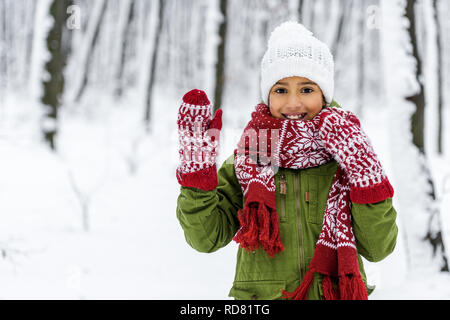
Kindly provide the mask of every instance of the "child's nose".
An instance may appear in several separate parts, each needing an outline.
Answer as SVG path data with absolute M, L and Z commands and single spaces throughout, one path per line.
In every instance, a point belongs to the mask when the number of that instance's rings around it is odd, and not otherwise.
M 301 99 L 297 94 L 293 93 L 290 93 L 288 99 L 288 106 L 293 108 L 297 108 L 301 106 L 302 104 Z

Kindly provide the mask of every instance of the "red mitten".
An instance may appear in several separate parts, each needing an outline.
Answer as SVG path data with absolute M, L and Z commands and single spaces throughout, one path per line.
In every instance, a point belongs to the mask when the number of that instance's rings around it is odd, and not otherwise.
M 363 204 L 375 203 L 393 197 L 394 191 L 368 138 L 361 128 L 359 119 L 351 112 L 333 107 L 324 109 L 320 114 L 319 131 L 321 140 L 326 150 L 332 154 L 334 158 L 345 171 L 350 181 L 350 197 L 352 202 Z
M 213 119 L 212 116 L 212 106 L 209 101 L 205 92 L 195 89 L 185 94 L 183 98 L 183 102 L 179 110 L 178 117 L 179 146 L 180 162 L 176 172 L 178 182 L 181 186 L 196 188 L 206 191 L 215 189 L 218 184 L 216 160 L 219 145 L 220 131 L 222 127 L 222 110 L 218 109 Z

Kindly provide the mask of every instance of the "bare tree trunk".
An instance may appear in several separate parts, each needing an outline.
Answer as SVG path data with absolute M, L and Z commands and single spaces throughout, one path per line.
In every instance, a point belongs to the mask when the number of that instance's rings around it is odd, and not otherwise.
M 345 0 L 345 4 L 342 9 L 337 28 L 336 35 L 333 42 L 331 46 L 331 51 L 335 57 L 335 61 L 336 61 L 338 56 L 339 46 L 343 38 L 344 29 L 349 23 L 350 18 L 351 14 L 353 8 L 354 0 Z
M 304 4 L 304 0 L 298 0 L 298 18 L 301 24 L 302 22 L 303 24 L 303 18 Z
M 119 59 L 120 57 L 119 64 L 116 75 L 115 77 L 116 79 L 114 94 L 117 97 L 121 97 L 123 92 L 123 76 L 126 59 L 126 51 L 129 41 L 130 29 L 134 18 L 135 0 L 130 0 L 128 9 L 127 20 L 124 26 L 123 30 L 121 30 L 122 34 L 121 38 L 122 42 L 120 46 Z
M 87 34 L 88 38 L 85 44 L 87 46 L 82 54 L 81 77 L 81 82 L 76 89 L 75 101 L 78 102 L 81 98 L 88 82 L 88 73 L 92 60 L 92 54 L 95 48 L 95 47 L 106 10 L 107 4 L 107 0 L 97 0 L 98 10 L 98 15 L 92 17 L 87 30 Z
M 363 115 L 363 108 L 365 104 L 365 59 L 366 23 L 365 16 L 366 0 L 360 0 L 360 7 L 358 11 L 360 36 L 359 39 L 359 45 L 358 43 L 359 48 L 358 53 L 359 57 L 358 80 L 358 96 L 357 109 L 357 113 L 361 118 Z
M 416 30 L 416 19 L 415 12 L 416 0 L 407 0 L 406 17 L 410 23 L 408 31 L 412 46 L 412 53 L 417 62 L 416 73 L 416 79 L 420 89 L 415 95 L 405 98 L 416 106 L 416 110 L 411 119 L 412 123 L 413 142 L 418 148 L 421 153 L 425 155 L 424 138 L 424 126 L 425 104 L 424 87 L 421 78 L 423 73 L 422 66 L 422 62 L 419 54 Z
M 225 76 L 225 50 L 226 46 L 227 26 L 227 8 L 228 0 L 220 0 L 220 9 L 223 19 L 220 24 L 219 29 L 219 33 L 220 41 L 217 52 L 218 60 L 217 58 L 216 73 L 215 94 L 214 99 L 214 110 L 219 109 L 222 104 L 223 91 Z
M 56 149 L 55 139 L 57 132 L 58 109 L 61 102 L 61 98 L 64 88 L 64 77 L 63 73 L 66 63 L 66 56 L 63 42 L 62 44 L 67 7 L 73 2 L 70 0 L 54 0 L 50 7 L 50 14 L 55 21 L 47 37 L 47 47 L 51 56 L 49 61 L 46 63 L 45 68 L 50 75 L 49 79 L 43 82 L 44 92 L 41 100 L 45 107 L 44 114 L 42 121 L 42 131 L 45 139 L 50 146 L 52 150 Z
M 445 249 L 442 237 L 442 226 L 440 216 L 440 208 L 436 205 L 437 199 L 434 182 L 429 169 L 429 164 L 426 160 L 424 141 L 424 128 L 425 102 L 424 87 L 421 81 L 422 73 L 422 62 L 418 50 L 418 44 L 416 30 L 416 16 L 415 14 L 416 0 L 407 0 L 407 3 L 405 16 L 409 21 L 408 31 L 412 47 L 412 53 L 417 62 L 416 73 L 416 80 L 419 86 L 419 92 L 412 96 L 405 98 L 416 106 L 416 110 L 411 119 L 411 126 L 413 137 L 413 142 L 423 156 L 422 168 L 430 188 L 429 196 L 430 202 L 428 209 L 430 215 L 427 233 L 424 239 L 432 245 L 434 254 L 440 251 L 442 262 L 441 271 L 449 271 Z
M 316 1 L 311 1 L 309 6 L 310 12 L 309 12 L 310 14 L 309 29 L 316 33 L 315 27 L 316 15 Z
M 438 142 L 437 140 L 438 148 L 438 153 L 442 155 L 443 153 L 443 94 L 444 90 L 443 85 L 443 77 L 442 70 L 444 66 L 443 61 L 442 51 L 441 28 L 441 23 L 439 15 L 439 0 L 433 0 L 433 6 L 435 17 L 436 27 L 437 57 L 437 61 L 438 69 L 437 67 L 438 95 Z
M 0 1 L 0 18 L 1 16 L 0 22 L 1 26 L 0 30 L 2 31 L 0 34 L 0 42 L 2 42 L 6 43 L 7 37 L 7 8 L 6 4 L 3 0 L 1 3 Z M 0 86 L 3 85 L 3 79 L 1 78 L 5 77 L 4 81 L 6 82 L 8 68 L 7 57 L 7 52 L 4 48 L 0 47 Z
M 159 9 L 158 22 L 157 27 L 155 31 L 155 37 L 153 49 L 152 54 L 152 60 L 150 68 L 150 75 L 147 87 L 146 97 L 145 120 L 146 128 L 148 132 L 150 129 L 152 102 L 153 93 L 154 81 L 156 74 L 156 68 L 158 52 L 161 31 L 163 26 L 164 16 L 165 0 L 159 0 Z
M 32 54 L 33 46 L 32 47 L 33 42 L 34 32 L 33 28 L 30 28 L 27 35 L 27 42 L 26 47 L 27 45 L 26 61 L 25 74 L 28 75 L 30 74 L 32 58 Z M 30 8 L 31 12 L 36 12 L 36 2 L 34 1 L 30 4 Z M 32 25 L 34 25 L 34 19 L 36 19 L 36 15 L 34 14 L 33 13 L 33 18 Z

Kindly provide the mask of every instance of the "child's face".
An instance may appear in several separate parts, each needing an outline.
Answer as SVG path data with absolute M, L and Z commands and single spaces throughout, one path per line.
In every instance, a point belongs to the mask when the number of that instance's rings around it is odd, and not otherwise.
M 269 95 L 269 106 L 272 116 L 279 119 L 304 120 L 312 120 L 322 109 L 324 105 L 326 105 L 322 91 L 318 85 L 306 78 L 295 76 L 279 80 L 271 89 Z

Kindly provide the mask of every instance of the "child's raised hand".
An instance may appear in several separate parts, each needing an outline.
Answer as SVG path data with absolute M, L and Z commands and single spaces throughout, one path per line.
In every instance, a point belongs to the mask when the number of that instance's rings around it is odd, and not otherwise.
M 183 98 L 183 102 L 179 109 L 178 116 L 178 122 L 180 164 L 177 168 L 177 181 L 183 186 L 201 189 L 205 191 L 214 189 L 218 185 L 217 176 L 216 161 L 220 138 L 220 131 L 222 127 L 222 110 L 218 109 L 213 119 L 212 116 L 212 106 L 204 91 L 194 89 L 185 94 Z
M 344 168 L 350 181 L 350 197 L 352 202 L 365 204 L 374 203 L 393 197 L 393 189 L 371 144 L 369 139 L 361 128 L 360 122 L 356 115 L 349 111 L 345 111 L 338 108 L 333 107 L 323 110 L 320 115 L 319 130 L 320 137 L 326 150 L 332 154 L 335 160 L 339 162 L 340 166 Z

